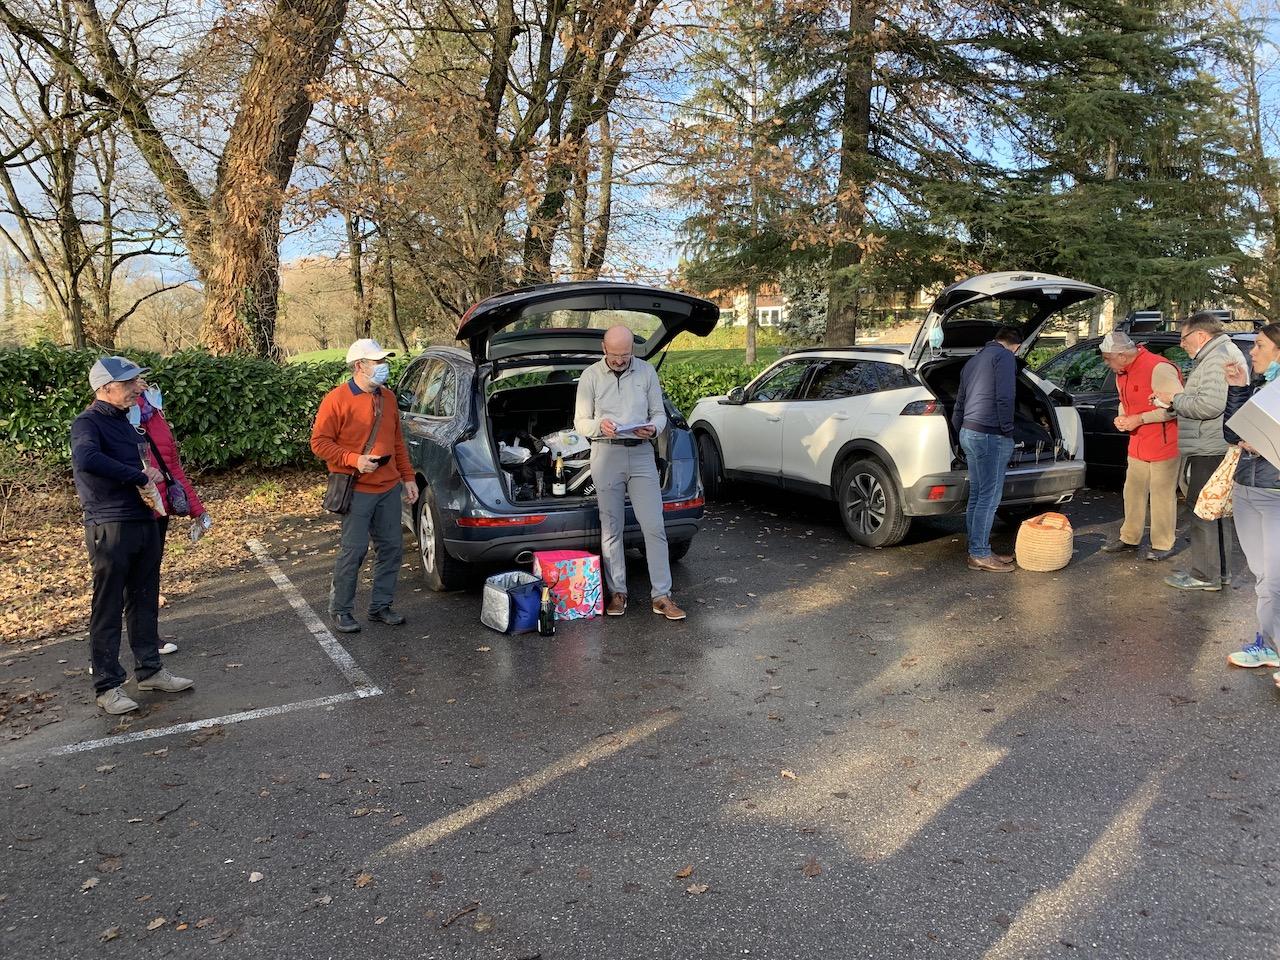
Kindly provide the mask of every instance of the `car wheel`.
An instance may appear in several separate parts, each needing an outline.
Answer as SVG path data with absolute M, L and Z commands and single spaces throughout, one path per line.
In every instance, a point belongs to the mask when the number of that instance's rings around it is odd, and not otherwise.
M 698 438 L 699 468 L 705 496 L 708 500 L 719 498 L 724 486 L 722 461 L 716 441 L 708 434 L 699 433 Z
M 901 541 L 908 531 L 911 518 L 903 514 L 901 501 L 895 483 L 884 466 L 872 459 L 862 459 L 851 463 L 842 473 L 837 494 L 841 517 L 849 536 L 860 545 L 871 547 L 891 546 Z
M 431 589 L 438 592 L 456 590 L 465 586 L 466 564 L 449 555 L 445 547 L 439 511 L 430 488 L 424 488 L 420 495 L 416 528 L 419 551 L 425 580 Z
M 684 558 L 692 546 L 692 539 L 669 544 L 669 558 L 671 562 L 678 562 Z

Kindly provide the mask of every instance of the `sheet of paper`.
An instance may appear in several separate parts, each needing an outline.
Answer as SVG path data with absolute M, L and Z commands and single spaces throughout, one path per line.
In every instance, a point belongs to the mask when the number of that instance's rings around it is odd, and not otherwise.
M 637 430 L 647 427 L 654 427 L 653 421 L 644 421 L 632 424 L 615 424 L 615 432 L 619 435 L 634 435 Z

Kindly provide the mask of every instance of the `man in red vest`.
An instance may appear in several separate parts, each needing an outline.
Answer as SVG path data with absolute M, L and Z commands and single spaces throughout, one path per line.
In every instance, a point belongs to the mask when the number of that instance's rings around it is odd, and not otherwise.
M 1149 501 L 1151 517 L 1150 549 L 1145 558 L 1156 561 L 1167 559 L 1174 551 L 1177 504 L 1176 500 L 1179 458 L 1177 421 L 1173 411 L 1154 402 L 1154 392 L 1176 392 L 1181 386 L 1181 373 L 1172 362 L 1136 344 L 1124 332 L 1111 332 L 1104 337 L 1100 347 L 1103 360 L 1115 374 L 1120 401 L 1119 414 L 1113 421 L 1117 429 L 1129 433 L 1128 462 L 1124 492 L 1125 517 L 1117 539 L 1101 547 L 1105 554 L 1137 549 L 1143 535 Z

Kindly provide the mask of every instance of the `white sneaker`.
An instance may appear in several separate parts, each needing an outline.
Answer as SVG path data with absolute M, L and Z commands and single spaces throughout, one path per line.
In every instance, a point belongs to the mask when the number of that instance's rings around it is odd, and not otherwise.
M 121 687 L 115 687 L 103 694 L 96 697 L 97 705 L 109 714 L 118 715 L 139 709 L 139 704 L 124 693 Z
M 194 684 L 193 680 L 176 676 L 171 673 L 166 669 L 162 668 L 150 677 L 138 682 L 138 690 L 143 691 L 158 691 L 170 693 L 179 692 L 192 688 Z
M 159 647 L 159 654 L 171 654 L 177 652 L 178 646 L 172 642 L 166 642 Z

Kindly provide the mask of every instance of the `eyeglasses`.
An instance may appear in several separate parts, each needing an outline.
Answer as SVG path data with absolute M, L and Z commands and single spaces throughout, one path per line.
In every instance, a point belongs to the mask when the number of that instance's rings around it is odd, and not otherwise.
M 633 354 L 632 352 L 622 353 L 613 353 L 605 350 L 605 357 L 616 360 L 628 360 L 632 358 Z

